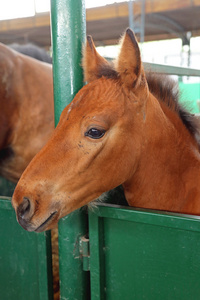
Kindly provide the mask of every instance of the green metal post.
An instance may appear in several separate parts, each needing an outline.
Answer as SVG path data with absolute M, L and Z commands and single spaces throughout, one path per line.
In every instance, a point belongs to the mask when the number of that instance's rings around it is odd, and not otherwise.
M 51 0 L 51 17 L 52 33 L 53 55 L 53 67 L 54 89 L 55 123 L 57 125 L 61 113 L 65 106 L 71 102 L 78 90 L 82 87 L 83 79 L 81 65 L 81 54 L 82 46 L 85 40 L 86 25 L 85 16 L 85 9 L 84 0 Z M 88 281 L 89 277 L 88 272 L 83 271 L 82 258 L 79 249 L 79 238 L 86 233 L 87 228 L 86 215 L 84 211 L 78 210 L 62 219 L 59 223 L 59 254 L 60 258 L 59 263 L 60 283 L 61 299 L 79 300 L 84 299 L 89 299 L 88 289 L 89 285 Z
M 85 10 L 84 0 L 51 0 L 51 14 L 52 34 L 53 56 L 53 68 L 54 86 L 55 120 L 56 126 L 57 124 L 61 113 L 65 106 L 71 102 L 78 90 L 82 87 L 83 81 L 82 70 L 80 65 L 81 61 L 81 56 L 82 46 L 85 40 L 86 31 Z

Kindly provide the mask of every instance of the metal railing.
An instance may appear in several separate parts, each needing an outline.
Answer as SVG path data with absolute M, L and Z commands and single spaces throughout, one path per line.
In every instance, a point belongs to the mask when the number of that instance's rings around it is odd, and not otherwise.
M 167 65 L 162 64 L 150 63 L 144 62 L 143 64 L 146 71 L 150 70 L 157 73 L 163 73 L 171 75 L 184 76 L 193 76 L 200 77 L 200 70 L 196 69 L 180 67 Z

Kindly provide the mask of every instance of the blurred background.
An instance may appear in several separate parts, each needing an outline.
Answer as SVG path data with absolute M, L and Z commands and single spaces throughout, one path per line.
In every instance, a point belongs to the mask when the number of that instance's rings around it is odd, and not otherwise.
M 100 54 L 108 58 L 116 58 L 118 51 L 118 46 L 116 46 L 121 35 L 127 27 L 131 27 L 135 32 L 140 43 L 143 61 L 147 62 L 194 68 L 200 69 L 200 0 L 131 0 L 127 1 L 115 0 L 86 0 L 86 13 L 87 31 L 93 38 Z M 0 42 L 7 44 L 17 43 L 20 44 L 32 43 L 46 49 L 51 54 L 50 17 L 50 0 L 7 0 L 0 2 Z M 199 101 L 200 97 L 200 78 L 188 77 L 183 78 L 179 78 L 180 86 L 187 84 L 187 88 L 190 99 L 193 101 L 191 105 L 191 112 L 200 113 Z

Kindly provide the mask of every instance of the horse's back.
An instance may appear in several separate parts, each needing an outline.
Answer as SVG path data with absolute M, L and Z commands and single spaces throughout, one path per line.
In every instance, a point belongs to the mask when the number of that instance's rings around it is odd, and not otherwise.
M 36 104 L 44 106 L 44 101 L 51 102 L 47 96 L 48 94 L 52 98 L 53 89 L 52 70 L 52 65 L 48 63 L 40 61 L 36 59 L 23 54 L 16 51 L 0 43 L 0 95 L 1 99 L 0 102 L 1 104 L 5 102 L 5 99 L 9 100 L 9 104 L 6 100 L 6 105 L 17 104 L 17 103 L 24 107 L 28 105 L 27 109 Z
M 9 148 L 12 155 L 6 156 L 6 159 L 0 159 L 0 173 L 7 178 L 13 180 L 17 180 L 34 155 L 37 153 L 47 140 L 54 127 L 53 102 L 53 90 L 52 65 L 20 53 L 0 43 L 0 109 L 1 113 L 0 124 L 0 150 Z

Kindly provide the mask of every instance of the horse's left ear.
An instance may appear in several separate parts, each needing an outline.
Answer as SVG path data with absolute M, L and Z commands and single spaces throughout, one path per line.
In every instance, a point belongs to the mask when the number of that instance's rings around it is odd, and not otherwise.
M 92 81 L 100 77 L 100 73 L 101 69 L 108 67 L 107 68 L 111 65 L 107 62 L 107 60 L 100 56 L 96 50 L 94 43 L 91 36 L 87 36 L 87 40 L 86 45 L 83 50 L 83 55 L 82 64 L 84 72 L 84 80 L 88 82 Z
M 119 74 L 123 83 L 130 88 L 134 87 L 136 88 L 140 85 L 141 79 L 144 75 L 143 67 L 142 65 L 140 51 L 136 38 L 132 30 L 131 29 L 127 29 L 123 37 L 122 36 L 122 41 L 120 53 L 116 62 L 116 67 L 115 65 L 116 70 Z

